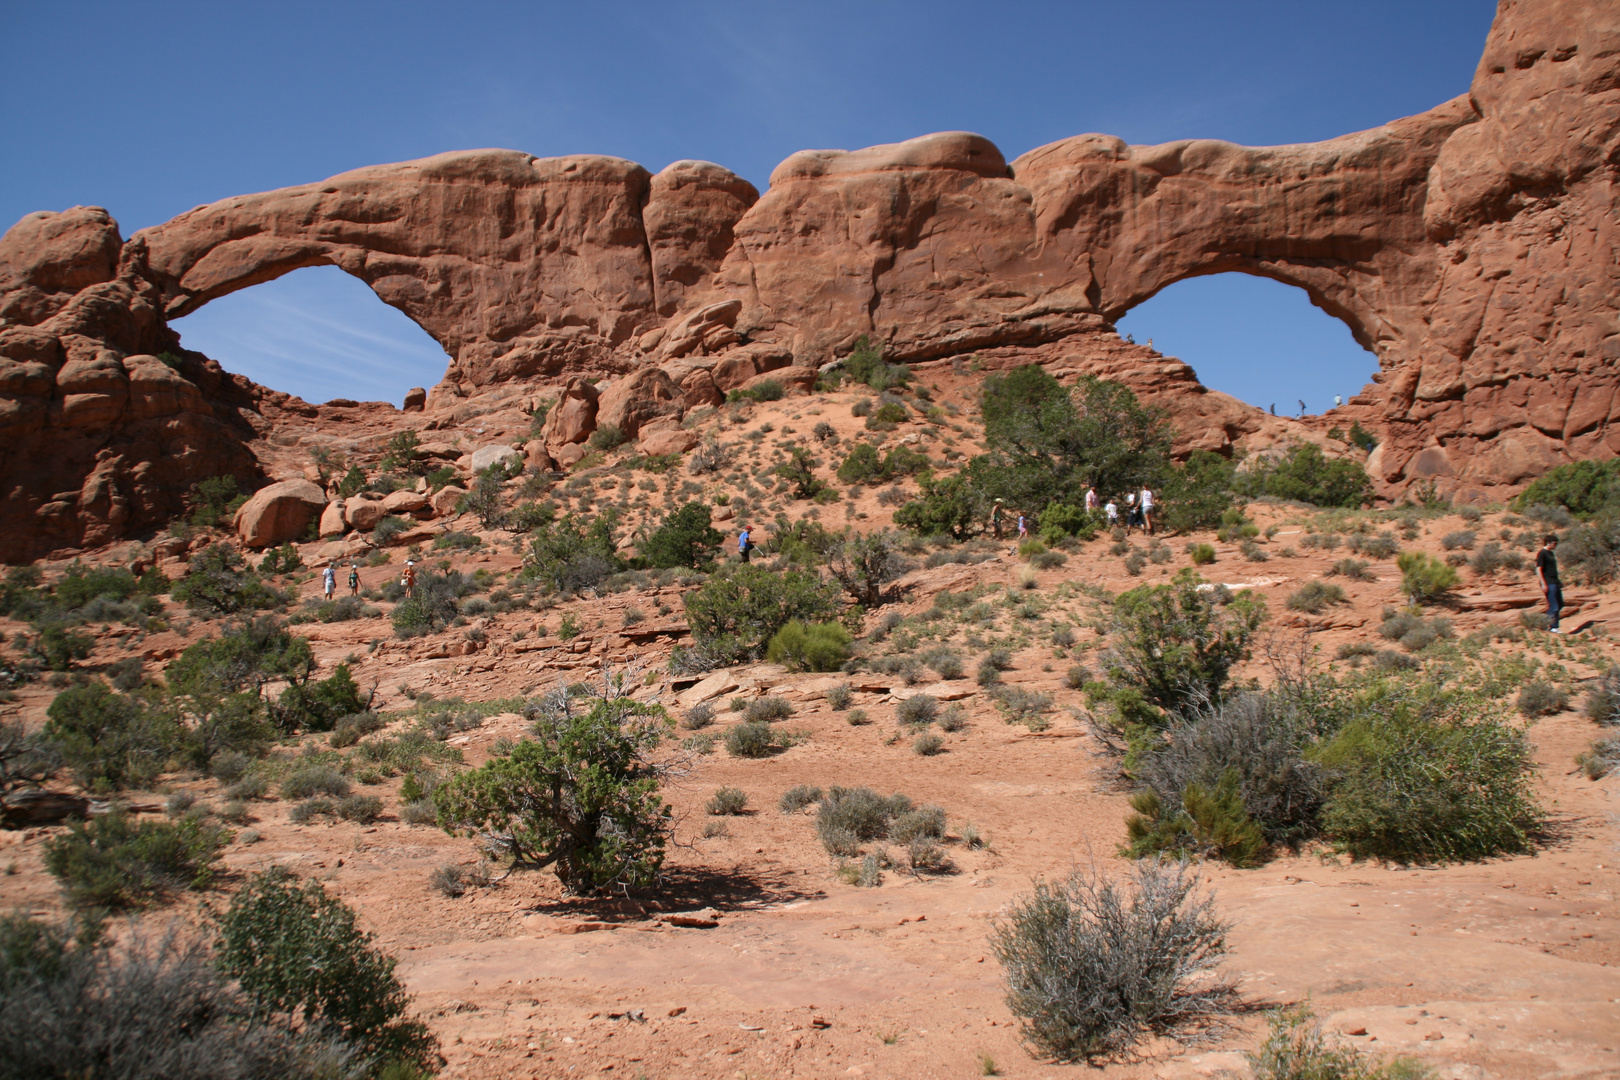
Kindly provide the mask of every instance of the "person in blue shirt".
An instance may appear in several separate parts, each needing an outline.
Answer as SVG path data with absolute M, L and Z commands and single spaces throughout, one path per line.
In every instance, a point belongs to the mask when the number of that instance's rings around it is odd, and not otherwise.
M 753 545 L 751 539 L 751 531 L 749 526 L 744 525 L 739 533 L 738 544 L 738 551 L 740 559 L 745 562 L 749 562 Z

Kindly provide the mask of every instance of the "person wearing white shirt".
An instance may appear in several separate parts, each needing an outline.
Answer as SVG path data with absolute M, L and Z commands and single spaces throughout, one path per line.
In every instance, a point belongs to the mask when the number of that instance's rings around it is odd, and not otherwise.
M 1154 526 L 1152 516 L 1154 508 L 1153 494 L 1150 488 L 1144 486 L 1140 493 L 1139 502 L 1142 514 L 1145 531 L 1150 536 L 1154 535 Z

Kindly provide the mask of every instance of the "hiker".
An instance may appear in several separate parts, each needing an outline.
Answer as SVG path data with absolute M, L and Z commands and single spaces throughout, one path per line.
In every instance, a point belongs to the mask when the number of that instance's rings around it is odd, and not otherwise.
M 1302 418 L 1307 409 L 1306 404 L 1302 399 L 1298 400 L 1299 412 L 1299 417 Z
M 358 596 L 360 580 L 356 563 L 351 562 L 348 578 L 348 584 L 351 596 Z
M 1002 538 L 1002 523 L 1001 519 L 1003 511 L 1002 499 L 998 498 L 994 501 L 991 517 L 991 522 L 994 539 L 998 540 Z
M 1099 498 L 1095 490 L 1094 485 L 1088 485 L 1084 500 L 1084 506 L 1088 513 L 1095 513 L 1099 505 Z
M 1154 506 L 1154 497 L 1150 487 L 1144 486 L 1140 493 L 1139 505 L 1146 533 L 1150 536 L 1154 536 L 1154 527 L 1152 517 Z
M 1105 516 L 1109 529 L 1118 527 L 1118 509 L 1114 501 L 1111 497 L 1104 507 Z
M 1537 553 L 1535 561 L 1537 578 L 1546 598 L 1547 604 L 1548 629 L 1552 633 L 1560 633 L 1559 614 L 1562 607 L 1562 594 L 1556 555 L 1558 539 L 1553 533 L 1544 537 L 1542 549 Z
M 1142 526 L 1141 509 L 1137 503 L 1135 493 L 1128 493 L 1126 497 L 1126 529 L 1128 533 L 1134 527 Z
M 751 552 L 754 546 L 751 540 L 751 531 L 749 526 L 744 525 L 739 533 L 738 542 L 738 551 L 741 561 L 746 563 L 750 561 Z
M 408 560 L 402 578 L 401 583 L 408 598 L 413 598 L 417 580 L 414 560 Z
M 1342 395 L 1336 394 L 1334 397 L 1334 404 L 1335 408 L 1341 407 L 1343 402 Z
M 1027 520 L 1024 514 L 1020 513 L 1017 518 L 1017 537 L 1021 545 L 1028 538 L 1028 529 Z
M 336 576 L 335 563 L 329 563 L 327 567 L 322 571 L 324 599 L 329 602 L 334 599 L 336 587 Z

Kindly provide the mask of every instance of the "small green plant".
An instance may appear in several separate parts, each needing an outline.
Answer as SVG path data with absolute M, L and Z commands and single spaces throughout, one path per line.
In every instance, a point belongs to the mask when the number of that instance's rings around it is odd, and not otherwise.
M 943 751 L 945 740 L 941 735 L 931 732 L 923 732 L 915 737 L 912 743 L 912 751 L 920 756 L 934 756 Z
M 1382 1064 L 1340 1039 L 1325 1034 L 1308 1003 L 1276 1010 L 1268 1015 L 1269 1036 L 1257 1051 L 1246 1054 L 1255 1080 L 1426 1080 L 1435 1076 L 1434 1071 L 1413 1058 L 1399 1057 Z
M 698 704 L 687 711 L 682 721 L 682 726 L 689 730 L 700 730 L 712 724 L 715 714 L 714 703 L 705 701 Z
M 628 438 L 621 428 L 613 424 L 601 424 L 592 433 L 588 440 L 589 446 L 594 450 L 602 452 L 612 451 L 628 442 Z
M 1414 604 L 1430 603 L 1442 598 L 1459 583 L 1457 570 L 1443 561 L 1421 551 L 1407 551 L 1399 554 L 1396 565 L 1402 574 L 1402 590 Z
M 740 815 L 745 811 L 749 798 L 746 792 L 736 787 L 724 787 L 717 789 L 706 805 L 706 812 L 713 816 L 732 815 Z
M 572 613 L 568 613 L 562 618 L 557 634 L 558 638 L 563 641 L 570 641 L 577 637 L 583 632 L 583 628 L 577 617 Z
M 836 671 L 849 659 L 852 636 L 842 625 L 834 622 L 808 624 L 794 619 L 784 626 L 770 639 L 766 651 L 767 659 L 796 671 Z
M 1570 699 L 1568 691 L 1561 687 L 1540 679 L 1529 681 L 1522 687 L 1516 701 L 1516 707 L 1521 714 L 1532 719 L 1560 712 L 1568 707 Z
M 853 692 L 851 686 L 847 683 L 840 683 L 829 687 L 824 693 L 824 698 L 835 711 L 842 711 L 848 708 L 852 702 Z
M 1262 828 L 1248 816 L 1239 787 L 1239 773 L 1229 768 L 1212 790 L 1196 780 L 1186 786 L 1181 807 L 1167 808 L 1156 791 L 1146 789 L 1130 797 L 1134 814 L 1127 820 L 1128 854 L 1137 858 L 1164 853 L 1182 856 L 1198 854 L 1222 859 L 1237 867 L 1255 866 L 1267 846 Z
M 1211 544 L 1200 542 L 1188 543 L 1186 550 L 1193 565 L 1206 565 L 1213 564 L 1216 560 L 1216 550 Z
M 250 879 L 219 918 L 215 960 L 222 973 L 237 981 L 260 1013 L 284 1017 L 306 1029 L 348 1041 L 379 1068 L 392 1062 L 426 1069 L 436 1052 L 436 1041 L 424 1023 L 407 1017 L 411 999 L 393 972 L 397 962 L 373 945 L 374 936 L 357 928 L 354 912 L 315 881 L 301 882 L 279 866 Z
M 347 796 L 350 791 L 349 780 L 337 769 L 331 765 L 312 764 L 300 767 L 291 772 L 281 783 L 280 792 L 282 797 L 289 800 L 302 800 L 318 795 L 324 795 L 340 798 Z
M 862 726 L 871 722 L 865 710 L 861 709 L 853 709 L 848 712 L 846 719 L 847 723 L 851 726 Z
M 928 694 L 914 694 L 901 701 L 896 710 L 896 717 L 898 722 L 905 725 L 924 726 L 931 724 L 937 719 L 939 711 L 939 703 L 937 699 Z
M 765 695 L 748 702 L 744 711 L 744 717 L 747 722 L 771 722 L 788 719 L 795 714 L 794 706 L 785 698 L 775 695 Z
M 45 842 L 43 866 L 58 880 L 70 905 L 81 910 L 102 911 L 138 908 L 160 901 L 175 889 L 203 889 L 211 883 L 221 851 L 232 835 L 224 828 L 188 815 L 173 821 L 150 820 L 138 822 L 117 808 L 101 817 L 70 823 L 68 831 Z

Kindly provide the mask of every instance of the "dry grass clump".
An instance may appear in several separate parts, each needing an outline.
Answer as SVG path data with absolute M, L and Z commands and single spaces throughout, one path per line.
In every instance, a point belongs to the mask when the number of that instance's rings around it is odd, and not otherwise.
M 1058 882 L 1037 882 L 1032 892 L 1015 900 L 1008 914 L 995 924 L 991 943 L 1006 976 L 1008 1006 L 1022 1021 L 1023 1036 L 1045 1054 L 1066 1062 L 1120 1055 L 1149 1034 L 1172 1036 L 1231 1012 L 1238 997 L 1228 982 L 1208 977 L 1224 953 L 1229 924 L 1217 915 L 1211 897 L 1199 893 L 1200 877 L 1183 863 L 1141 861 L 1115 880 L 1096 868 L 1080 869 Z
M 748 794 L 739 788 L 726 786 L 719 788 L 706 804 L 706 812 L 713 816 L 732 816 L 744 813 L 749 799 Z

